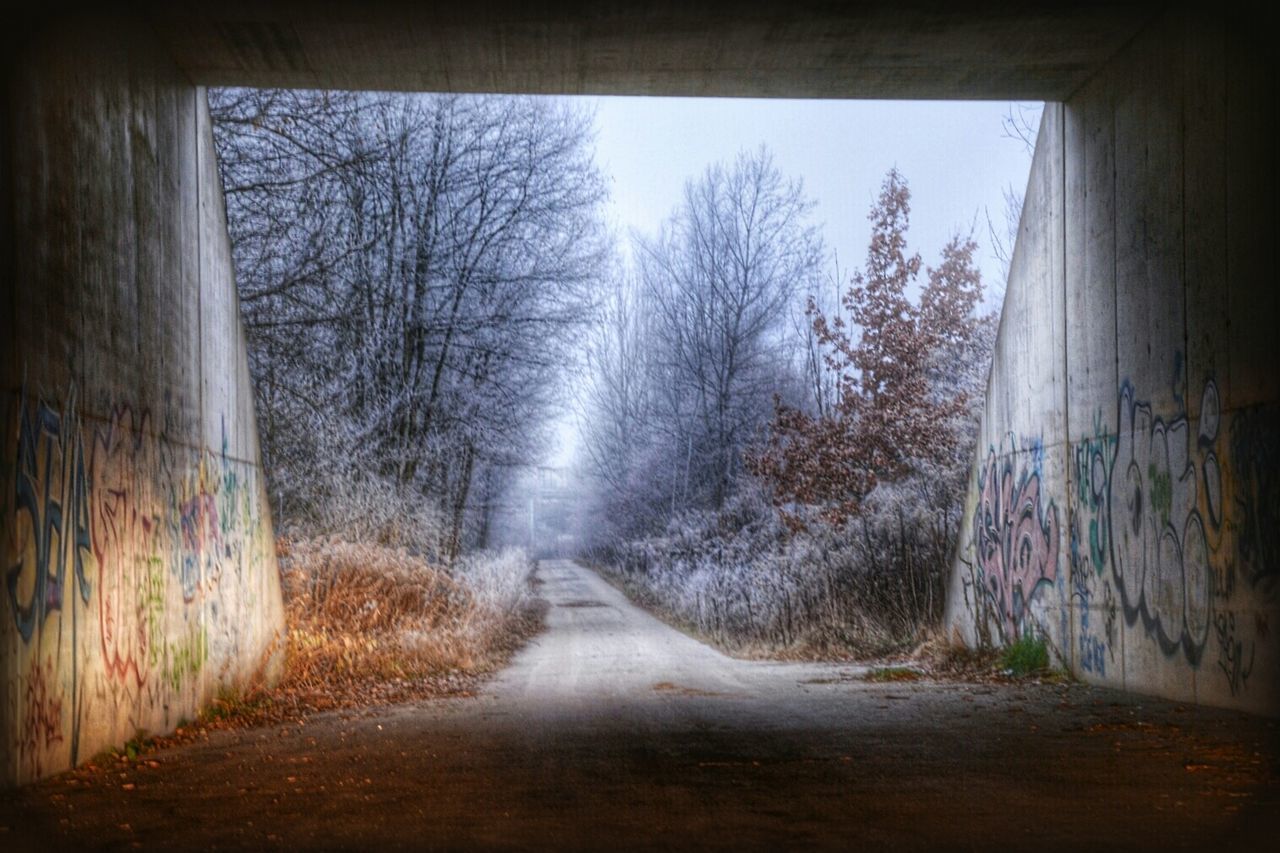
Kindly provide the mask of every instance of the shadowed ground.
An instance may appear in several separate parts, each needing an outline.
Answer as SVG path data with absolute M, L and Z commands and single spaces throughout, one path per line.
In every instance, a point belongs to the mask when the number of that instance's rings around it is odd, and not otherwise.
M 728 658 L 650 617 L 589 570 L 558 560 L 538 569 L 550 607 L 547 628 L 477 697 L 314 717 L 304 725 L 212 733 L 205 742 L 148 755 L 156 763 L 101 773 L 86 782 L 63 777 L 6 794 L 0 808 L 0 847 L 334 848 L 339 849 L 498 847 L 568 848 L 995 847 L 1040 849 L 1266 847 L 1280 829 L 1276 722 L 1232 712 L 1190 707 L 1078 685 L 872 684 L 857 666 L 748 662 Z

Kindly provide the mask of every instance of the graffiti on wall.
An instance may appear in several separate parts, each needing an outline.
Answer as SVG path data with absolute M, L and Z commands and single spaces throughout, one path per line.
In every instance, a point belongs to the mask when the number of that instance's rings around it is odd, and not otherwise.
M 40 402 L 29 412 L 25 406 L 19 409 L 16 460 L 13 470 L 13 519 L 10 536 L 15 539 L 14 560 L 5 570 L 6 589 L 15 625 L 24 643 L 30 642 L 36 630 L 52 612 L 62 609 L 69 561 L 79 592 L 86 604 L 91 590 L 85 574 L 84 558 L 90 546 L 86 480 L 80 431 L 73 418 L 63 419 L 57 412 Z
M 1092 434 L 1073 443 L 1074 500 L 1070 512 L 1072 595 L 1080 613 L 1075 647 L 1081 669 L 1105 677 L 1108 663 L 1115 664 L 1117 602 L 1126 626 L 1140 626 L 1165 655 L 1180 655 L 1193 666 L 1199 663 L 1209 638 L 1215 567 L 1211 559 L 1223 524 L 1222 479 L 1216 449 L 1220 415 L 1217 386 L 1210 380 L 1201 391 L 1201 416 L 1194 431 L 1185 410 L 1168 419 L 1155 415 L 1149 402 L 1140 400 L 1131 382 L 1121 384 L 1118 400 L 1118 422 L 1112 434 L 1097 420 Z
M 1253 670 L 1256 648 L 1253 642 L 1244 640 L 1243 633 L 1237 631 L 1235 612 L 1221 612 L 1214 615 L 1214 624 L 1219 647 L 1218 667 L 1226 677 L 1229 690 L 1232 695 L 1237 695 L 1247 684 Z
M 1235 413 L 1230 430 L 1231 459 L 1248 463 L 1235 467 L 1236 555 L 1247 582 L 1273 603 L 1280 588 L 1277 579 L 1280 575 L 1280 413 L 1273 409 L 1253 409 Z
M 20 759 L 32 766 L 38 775 L 42 769 L 42 757 L 62 742 L 62 700 L 56 696 L 56 689 L 53 685 L 53 660 L 46 660 L 43 666 L 36 664 L 24 678 L 22 687 L 23 711 L 17 746 Z
M 225 424 L 221 449 L 189 450 L 156 430 L 149 412 L 124 404 L 112 407 L 105 421 L 81 424 L 73 399 L 61 407 L 23 397 L 3 425 L 4 523 L 0 541 L 8 617 L 0 626 L 11 633 L 17 671 L 5 689 L 16 726 L 7 732 L 26 778 L 79 761 L 81 721 L 116 719 L 125 738 L 147 719 L 192 711 L 199 698 L 198 676 L 212 656 L 233 657 L 239 649 L 255 584 L 262 581 L 266 549 L 254 468 L 229 456 Z M 228 570 L 237 583 L 223 583 Z M 215 643 L 213 636 L 238 635 Z
M 91 547 L 88 494 L 82 433 L 71 404 L 69 417 L 40 401 L 28 408 L 25 398 L 17 413 L 13 464 L 9 472 L 11 485 L 5 519 L 5 587 L 14 629 L 24 645 L 30 645 L 48 619 L 69 609 L 66 640 L 73 651 L 79 648 L 80 627 L 84 619 L 81 608 L 89 603 L 92 589 L 85 570 Z M 42 769 L 42 756 L 54 743 L 61 743 L 62 702 L 51 697 L 62 694 L 54 683 L 50 658 L 42 671 L 39 659 L 40 645 L 25 675 L 26 686 L 17 688 L 28 698 L 20 712 L 18 753 L 36 775 Z M 80 708 L 79 654 L 72 652 L 70 664 L 70 708 Z M 79 728 L 75 725 L 68 741 L 72 757 L 78 754 Z M 55 739 L 49 730 L 56 719 L 60 732 Z M 71 597 L 65 594 L 69 579 L 73 586 Z M 43 739 L 32 734 L 44 730 Z
M 1038 441 L 1017 452 L 1011 435 L 1008 449 L 991 447 L 985 464 L 978 474 L 978 502 L 973 522 L 976 575 L 973 580 L 974 605 L 980 613 L 981 630 L 986 631 L 988 624 L 993 624 L 1002 643 L 1021 636 L 1030 628 L 1028 620 L 1032 604 L 1043 588 L 1053 586 L 1057 576 L 1059 541 L 1059 524 L 1057 508 L 1052 500 L 1042 500 L 1042 480 L 1043 449 Z
M 1244 691 L 1255 668 L 1258 640 L 1269 635 L 1268 615 L 1254 608 L 1274 600 L 1279 519 L 1274 516 L 1280 489 L 1276 468 L 1277 418 L 1258 409 L 1233 412 L 1229 430 L 1224 429 L 1218 387 L 1211 379 L 1201 387 L 1199 417 L 1193 420 L 1181 403 L 1170 418 L 1154 414 L 1151 402 L 1140 400 L 1131 382 L 1120 385 L 1117 426 L 1113 433 L 1096 420 L 1093 433 L 1072 443 L 1073 500 L 1069 509 L 1071 597 L 1077 612 L 1074 657 L 1082 670 L 1103 677 L 1116 661 L 1117 616 L 1166 655 L 1198 668 L 1216 648 L 1216 663 L 1232 696 Z M 1229 436 L 1230 486 L 1219 450 Z
M 162 505 L 150 491 L 166 467 L 156 455 L 158 441 L 148 440 L 150 424 L 146 413 L 135 413 L 130 406 L 114 406 L 107 423 L 93 431 L 91 464 L 92 478 L 92 540 L 100 587 L 97 599 L 99 638 L 106 672 L 115 679 L 130 680 L 136 688 L 145 684 L 151 661 L 151 642 L 156 633 L 152 624 L 157 610 L 163 611 L 163 588 L 157 589 L 152 567 L 163 558 L 167 538 Z M 159 606 L 151 600 L 160 596 Z
M 1169 420 L 1154 415 L 1150 403 L 1138 401 L 1132 385 L 1124 382 L 1120 390 L 1116 453 L 1109 479 L 1108 514 L 1112 547 L 1112 575 L 1127 624 L 1139 623 L 1166 655 L 1182 654 L 1189 664 L 1198 665 L 1209 637 L 1212 582 L 1210 553 L 1222 524 L 1222 482 L 1215 447 L 1219 421 L 1217 386 L 1210 380 L 1203 389 L 1198 430 L 1193 431 L 1185 412 Z
M 1115 664 L 1115 656 L 1118 608 L 1111 582 L 1105 574 L 1110 548 L 1110 527 L 1107 509 L 1107 486 L 1116 451 L 1117 439 L 1107 433 L 1099 417 L 1095 422 L 1093 434 L 1074 444 L 1072 478 L 1076 493 L 1069 509 L 1069 536 L 1070 596 L 1080 615 L 1076 635 L 1076 655 L 1080 666 L 1086 672 L 1105 677 L 1108 664 Z

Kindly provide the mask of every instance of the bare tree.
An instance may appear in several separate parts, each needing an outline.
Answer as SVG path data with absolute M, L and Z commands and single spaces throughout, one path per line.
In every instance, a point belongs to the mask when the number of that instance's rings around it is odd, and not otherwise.
M 440 523 L 440 548 L 452 558 L 484 523 L 471 491 L 478 482 L 487 494 L 504 481 L 495 470 L 531 456 L 542 438 L 565 352 L 587 317 L 588 296 L 606 246 L 597 219 L 604 186 L 591 162 L 589 119 L 561 103 L 529 98 L 344 94 L 236 90 L 211 93 L 228 201 L 228 217 L 261 401 L 264 442 L 271 474 L 300 516 L 349 498 L 352 485 L 381 490 L 398 506 L 431 505 Z
M 810 290 L 822 260 L 822 244 L 815 228 L 806 221 L 812 206 L 799 182 L 785 180 L 764 148 L 739 155 L 731 167 L 711 166 L 698 181 L 687 182 L 683 202 L 654 240 L 638 240 L 639 277 L 655 316 L 652 345 L 656 353 L 664 436 L 675 471 L 671 507 L 722 506 L 740 469 L 742 450 L 767 417 L 769 402 L 777 387 L 779 366 L 789 362 L 785 322 L 797 293 Z
M 595 493 L 591 500 L 598 536 L 625 537 L 645 534 L 661 524 L 663 496 L 670 494 L 670 467 L 659 460 L 663 430 L 658 425 L 660 396 L 657 352 L 653 346 L 655 315 L 644 290 L 633 274 L 619 270 L 613 275 L 593 326 L 586 336 L 584 374 L 577 392 L 581 440 L 588 469 L 595 479 Z

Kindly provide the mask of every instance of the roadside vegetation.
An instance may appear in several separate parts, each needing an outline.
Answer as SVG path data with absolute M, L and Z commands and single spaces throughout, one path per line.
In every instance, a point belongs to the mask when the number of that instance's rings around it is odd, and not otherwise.
M 519 549 L 469 555 L 445 569 L 401 548 L 318 538 L 289 543 L 281 559 L 288 629 L 284 676 L 278 689 L 299 705 L 319 709 L 468 691 L 477 678 L 496 669 L 541 625 L 541 615 L 532 591 L 531 563 Z
M 445 566 L 469 551 L 501 545 L 502 510 L 520 473 L 542 460 L 578 340 L 587 324 L 609 247 L 599 213 L 606 185 L 593 164 L 590 117 L 562 100 L 516 97 L 231 89 L 210 91 L 210 101 L 273 516 L 290 535 L 341 535 L 352 542 L 413 546 Z
M 1050 672 L 1050 659 L 1047 644 L 1043 638 L 1028 635 L 1017 639 L 1002 650 L 1000 659 L 1003 670 L 1014 676 L 1023 676 Z
M 838 527 L 816 524 L 801 530 L 792 529 L 759 491 L 734 497 L 720 512 L 684 513 L 661 535 L 639 538 L 598 549 L 592 564 L 614 577 L 630 596 L 733 654 L 755 657 L 834 659 L 894 654 L 919 644 L 940 619 L 945 599 L 948 549 L 955 534 L 951 514 L 929 502 L 948 498 L 922 490 L 915 495 L 882 493 L 856 518 Z
M 847 279 L 822 272 L 824 257 L 800 186 L 783 178 L 763 152 L 711 170 L 686 188 L 686 199 L 654 242 L 639 241 L 637 272 L 619 279 L 590 342 L 591 375 L 581 402 L 593 495 L 584 527 L 586 558 L 655 610 L 735 654 L 793 658 L 867 657 L 901 653 L 935 636 L 944 608 L 950 559 L 961 527 L 961 506 L 995 333 L 996 317 L 985 309 L 974 239 L 958 232 L 931 267 L 907 247 L 911 195 L 903 175 L 890 170 L 869 215 L 873 230 L 864 266 Z
M 529 559 L 504 545 L 575 541 L 581 555 L 663 616 L 737 654 L 805 659 L 898 654 L 936 636 L 997 321 L 986 305 L 971 231 L 960 230 L 927 262 L 908 245 L 911 197 L 905 175 L 890 169 L 870 211 L 871 235 L 864 264 L 851 274 L 834 266 L 803 185 L 783 174 L 766 148 L 747 150 L 689 180 L 671 217 L 623 246 L 601 218 L 607 182 L 594 166 L 591 115 L 561 100 L 514 97 L 216 89 L 209 94 L 235 264 L 290 623 L 283 694 L 300 707 L 337 707 L 367 698 L 454 690 L 495 667 L 537 622 L 528 587 Z M 581 430 L 580 502 L 556 531 L 520 491 L 547 457 L 551 424 L 575 394 Z
M 529 555 L 502 543 L 500 511 L 519 472 L 542 457 L 570 346 L 589 317 L 591 292 L 607 248 L 598 217 L 604 182 L 593 166 L 587 114 L 560 102 L 532 98 L 240 89 L 211 90 L 210 103 L 273 514 L 287 621 L 283 678 L 276 689 L 220 698 L 199 726 L 471 691 L 542 624 Z

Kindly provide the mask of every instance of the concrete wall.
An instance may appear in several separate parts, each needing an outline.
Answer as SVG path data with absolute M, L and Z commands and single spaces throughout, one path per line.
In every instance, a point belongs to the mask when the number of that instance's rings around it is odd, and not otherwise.
M 0 158 L 3 287 L 0 304 L 0 787 L 56 772 L 145 731 L 169 731 L 219 693 L 276 670 L 282 613 L 271 523 L 261 477 L 251 391 L 205 93 L 185 80 L 143 30 L 94 22 L 60 29 L 56 38 L 36 33 L 6 62 Z
M 1271 247 L 1275 234 L 1274 67 L 1255 39 L 1228 20 L 1170 14 L 1147 29 L 1068 101 L 1045 109 L 1010 276 L 946 618 L 971 643 L 1002 643 L 1027 632 L 1042 633 L 1072 671 L 1085 680 L 1176 699 L 1276 713 L 1280 707 L 1280 310 Z

